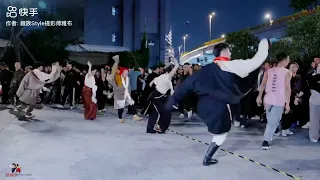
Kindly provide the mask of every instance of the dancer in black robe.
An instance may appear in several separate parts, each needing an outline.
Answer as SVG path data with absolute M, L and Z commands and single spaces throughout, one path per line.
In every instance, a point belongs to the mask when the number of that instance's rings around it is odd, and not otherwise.
M 213 63 L 206 66 L 186 79 L 175 91 L 175 92 L 169 99 L 166 105 L 166 109 L 171 109 L 176 103 L 184 98 L 188 94 L 194 92 L 198 97 L 198 106 L 197 104 L 198 115 L 206 124 L 209 132 L 213 134 L 213 139 L 205 156 L 203 161 L 203 165 L 206 166 L 219 162 L 215 159 L 211 159 L 213 155 L 224 142 L 231 127 L 231 123 L 232 117 L 229 104 L 236 104 L 240 102 L 241 98 L 249 92 L 255 82 L 259 71 L 258 69 L 268 56 L 269 45 L 267 40 L 263 39 L 259 45 L 258 51 L 252 59 L 242 60 L 234 60 L 230 61 L 231 53 L 228 44 L 222 43 L 215 46 L 214 53 L 216 57 Z

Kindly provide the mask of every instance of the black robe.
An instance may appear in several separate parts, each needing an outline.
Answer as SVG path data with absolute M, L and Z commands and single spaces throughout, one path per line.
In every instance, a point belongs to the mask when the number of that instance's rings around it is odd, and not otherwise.
M 193 92 L 199 97 L 197 108 L 198 116 L 204 121 L 208 128 L 208 131 L 214 134 L 221 134 L 229 131 L 231 127 L 231 113 L 226 105 L 231 104 L 235 104 L 239 103 L 242 97 L 250 91 L 256 81 L 259 71 L 258 69 L 251 73 L 246 77 L 242 78 L 230 72 L 222 71 L 218 65 L 213 63 L 204 67 L 200 70 L 189 77 L 182 83 L 180 85 L 174 93 L 169 99 L 166 108 L 169 109 L 177 102 L 183 99 L 187 95 Z

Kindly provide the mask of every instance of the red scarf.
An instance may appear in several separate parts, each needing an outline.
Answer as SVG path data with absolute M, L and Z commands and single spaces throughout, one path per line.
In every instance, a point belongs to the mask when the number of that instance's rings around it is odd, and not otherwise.
M 213 62 L 218 61 L 230 61 L 230 59 L 226 57 L 220 56 L 218 57 L 216 57 L 213 61 Z

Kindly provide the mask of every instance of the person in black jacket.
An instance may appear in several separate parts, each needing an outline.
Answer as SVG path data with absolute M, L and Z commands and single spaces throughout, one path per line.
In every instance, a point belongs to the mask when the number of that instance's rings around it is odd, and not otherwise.
M 143 91 L 142 97 L 142 101 L 144 101 L 144 109 L 143 109 L 141 114 L 148 114 L 148 112 L 146 110 L 151 103 L 147 100 L 151 93 L 152 92 L 155 90 L 155 85 L 151 85 L 150 87 L 150 84 L 155 78 L 159 76 L 159 67 L 153 67 L 152 70 L 153 70 L 146 78 L 145 83 L 145 87 Z
M 2 62 L 0 62 L 0 85 L 2 85 L 2 102 L 3 104 L 7 104 L 9 99 L 9 97 L 10 83 L 13 76 L 13 73 L 6 68 L 6 64 Z
M 67 63 L 67 70 L 65 76 L 65 78 L 63 84 L 65 87 L 62 97 L 62 99 L 61 104 L 57 107 L 63 108 L 66 102 L 67 96 L 70 104 L 70 109 L 73 109 L 73 102 L 74 92 L 77 85 L 80 85 L 80 81 L 79 83 L 78 78 L 79 77 L 77 72 L 73 69 L 73 67 L 71 63 Z

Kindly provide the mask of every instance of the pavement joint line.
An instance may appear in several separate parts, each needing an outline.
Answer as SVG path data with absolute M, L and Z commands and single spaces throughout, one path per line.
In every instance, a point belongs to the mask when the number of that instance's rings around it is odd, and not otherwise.
M 225 149 L 220 148 L 220 150 L 227 153 L 240 158 L 251 162 L 266 168 L 272 170 L 281 174 L 289 177 L 295 180 L 302 180 L 302 179 L 285 172 L 279 170 L 266 165 L 262 163 L 256 161 L 249 158 L 233 152 L 229 151 Z M 171 132 L 176 134 L 187 138 L 198 142 L 209 146 L 210 144 L 197 139 L 191 137 L 178 132 L 171 129 L 168 129 L 168 131 L 172 131 Z

